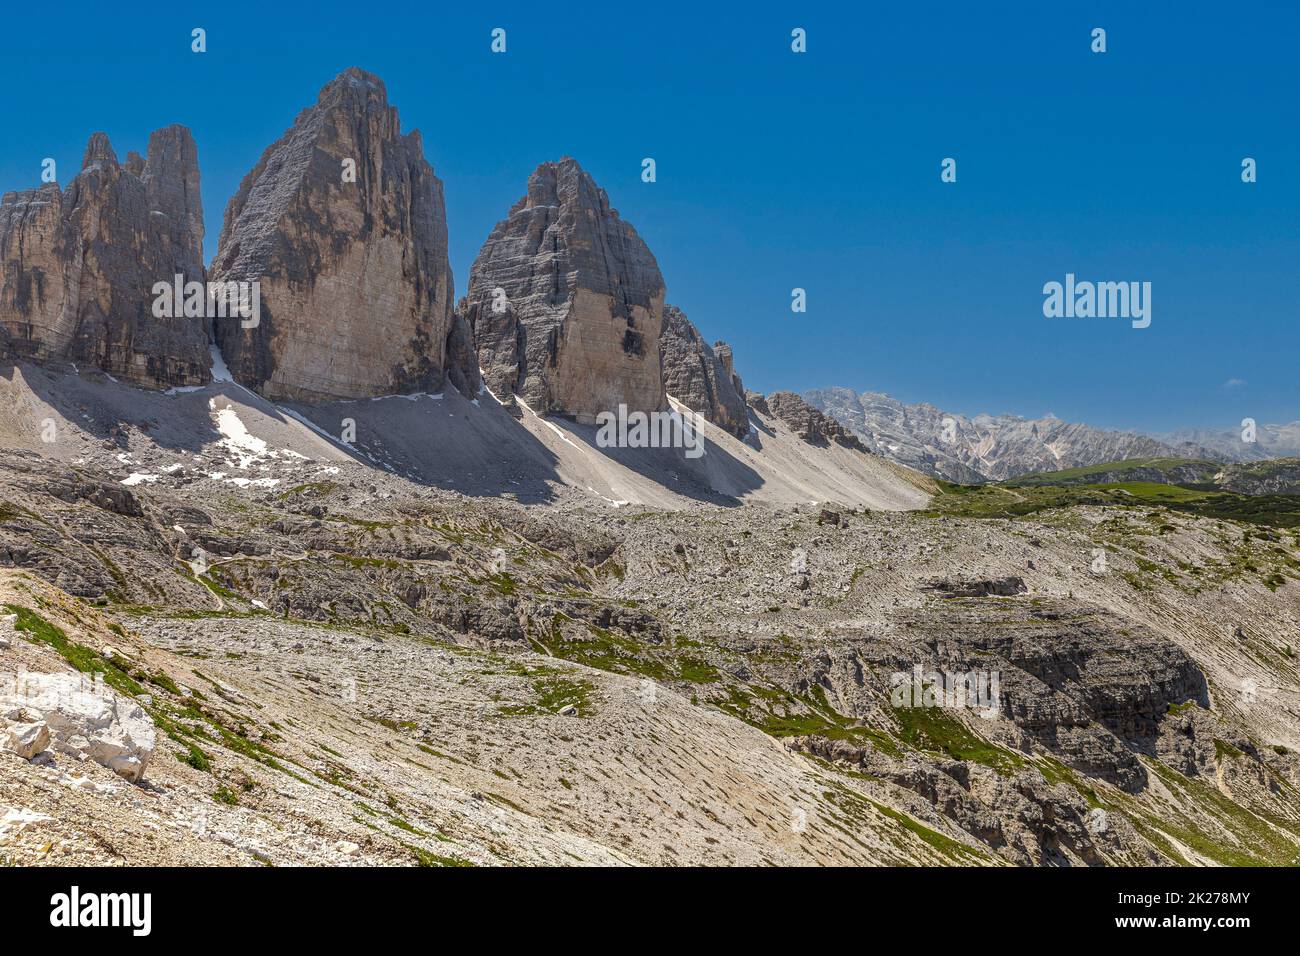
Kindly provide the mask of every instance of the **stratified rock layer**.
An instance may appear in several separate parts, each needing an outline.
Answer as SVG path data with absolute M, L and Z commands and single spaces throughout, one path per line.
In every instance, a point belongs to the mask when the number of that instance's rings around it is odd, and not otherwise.
M 866 446 L 855 436 L 834 419 L 810 405 L 794 392 L 780 391 L 768 395 L 761 406 L 755 404 L 751 397 L 750 404 L 768 412 L 788 425 L 799 437 L 813 445 L 823 446 L 833 443 L 870 454 Z
M 610 207 L 608 196 L 572 158 L 542 164 L 529 178 L 527 193 L 494 228 L 472 267 L 465 312 L 474 328 L 479 360 L 488 386 L 503 402 L 518 394 L 537 414 L 562 413 L 586 422 L 625 403 L 631 411 L 655 411 L 666 407 L 661 370 L 660 337 L 665 286 L 654 256 L 632 227 Z
M 64 191 L 55 182 L 33 190 L 6 194 L 0 202 L 0 356 L 12 359 L 64 362 L 100 369 L 136 385 L 162 386 L 202 384 L 211 377 L 206 322 L 201 316 L 158 318 L 153 315 L 154 283 L 172 283 L 178 273 L 187 281 L 203 281 L 203 225 L 196 146 L 188 128 L 170 125 L 151 134 L 146 160 L 133 153 L 120 165 L 105 133 L 92 135 L 80 171 Z
M 742 439 L 749 431 L 748 411 L 740 378 L 733 372 L 731 348 L 721 341 L 710 347 L 684 313 L 676 306 L 666 305 L 660 338 L 664 385 L 667 393 L 714 423 Z
M 312 401 L 441 389 L 448 378 L 448 339 L 456 332 L 442 185 L 423 156 L 419 132 L 402 135 L 396 109 L 389 106 L 383 81 L 353 67 L 322 88 L 316 104 L 302 111 L 284 136 L 266 150 L 228 205 L 212 274 L 217 281 L 260 281 L 260 321 L 250 329 L 238 317 L 215 321 L 216 340 L 235 379 L 270 398 Z M 477 367 L 472 361 L 449 377 L 453 382 L 477 391 Z

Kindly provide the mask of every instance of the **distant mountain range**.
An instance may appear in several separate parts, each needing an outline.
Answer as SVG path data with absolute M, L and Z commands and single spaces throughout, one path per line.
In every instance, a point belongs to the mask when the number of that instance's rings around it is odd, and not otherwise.
M 879 392 L 856 392 L 843 386 L 805 391 L 806 400 L 852 430 L 872 451 L 932 476 L 965 483 L 1012 478 L 1029 473 L 1084 467 L 1129 459 L 1178 458 L 1228 462 L 1245 462 L 1300 455 L 1300 421 L 1284 425 L 1258 424 L 1254 443 L 1244 441 L 1239 430 L 1189 429 L 1163 435 L 1107 430 L 1050 417 L 1031 419 L 1009 414 L 968 417 L 924 403 L 908 405 Z

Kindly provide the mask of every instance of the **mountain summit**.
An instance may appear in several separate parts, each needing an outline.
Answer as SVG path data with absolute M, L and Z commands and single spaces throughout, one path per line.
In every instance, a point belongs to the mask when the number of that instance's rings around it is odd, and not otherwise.
M 105 133 L 90 136 L 81 170 L 63 191 L 56 182 L 26 191 L 6 193 L 0 203 L 0 357 L 73 364 L 101 370 L 133 384 L 156 387 L 201 384 L 209 379 L 210 360 L 205 322 L 199 317 L 156 318 L 152 313 L 153 285 L 181 273 L 188 279 L 203 280 L 203 224 L 196 145 L 188 128 L 172 125 L 152 133 L 145 158 L 131 152 L 125 164 L 120 163 Z
M 373 74 L 351 67 L 324 87 L 314 105 L 302 111 L 286 134 L 266 150 L 227 207 L 212 276 L 217 281 L 261 281 L 261 315 L 257 326 L 248 328 L 238 319 L 217 320 L 215 335 L 234 378 L 270 398 L 311 401 L 441 389 L 447 377 L 447 343 L 454 333 L 453 282 L 447 255 L 447 233 L 442 185 L 424 157 L 419 132 L 402 134 L 396 109 L 389 105 L 384 83 Z M 473 368 L 457 370 L 462 379 L 477 379 Z
M 810 403 L 842 423 L 878 453 L 931 476 L 964 483 L 1006 479 L 1029 473 L 1095 465 L 1124 459 L 1166 457 L 1222 458 L 1193 443 L 1172 444 L 1142 434 L 1106 430 L 1054 418 L 1028 419 L 1012 415 L 966 417 L 928 404 L 908 405 L 879 392 L 858 393 L 843 387 L 810 390 L 803 395 Z
M 631 226 L 611 206 L 607 195 L 572 157 L 541 164 L 528 179 L 527 192 L 492 231 L 471 268 L 466 310 L 475 332 L 479 358 L 489 388 L 505 402 L 517 395 L 539 414 L 556 412 L 590 424 L 600 412 L 615 410 L 621 403 L 636 412 L 666 409 L 659 340 L 663 318 L 665 283 L 653 254 Z

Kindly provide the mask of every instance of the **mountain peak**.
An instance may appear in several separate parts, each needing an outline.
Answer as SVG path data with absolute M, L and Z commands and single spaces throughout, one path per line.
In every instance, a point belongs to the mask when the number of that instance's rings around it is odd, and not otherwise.
M 90 137 L 83 156 L 82 169 L 85 169 L 98 162 L 104 162 L 115 166 L 119 163 L 117 157 L 111 145 L 107 134 L 103 132 L 94 132 Z
M 654 256 L 632 226 L 619 218 L 604 192 L 571 156 L 540 164 L 529 177 L 525 194 L 491 232 L 471 270 L 466 309 L 477 338 L 480 365 L 493 392 L 504 400 L 517 395 L 539 414 L 554 412 L 590 422 L 599 414 L 626 405 L 630 410 L 651 411 L 666 407 L 660 352 L 665 284 Z

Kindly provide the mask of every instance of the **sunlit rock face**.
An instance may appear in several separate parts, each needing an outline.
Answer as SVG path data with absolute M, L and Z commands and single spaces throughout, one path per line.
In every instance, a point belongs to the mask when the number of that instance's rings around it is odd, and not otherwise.
M 447 381 L 476 392 L 477 368 L 464 344 L 469 332 L 453 315 L 453 282 L 447 255 L 447 232 L 442 184 L 424 158 L 420 133 L 402 134 L 396 109 L 389 106 L 383 81 L 353 67 L 323 87 L 315 104 L 301 112 L 285 135 L 265 151 L 227 206 L 218 251 L 211 270 L 214 281 L 260 282 L 260 313 L 254 326 L 243 316 L 215 321 L 215 336 L 234 378 L 271 399 L 314 401 L 441 389 Z M 448 339 L 463 365 L 448 368 Z
M 572 158 L 541 164 L 529 178 L 527 192 L 490 234 L 472 268 L 464 312 L 474 328 L 479 360 L 488 387 L 504 402 L 517 395 L 539 414 L 558 413 L 586 422 L 623 404 L 633 411 L 654 411 L 666 408 L 659 343 L 666 287 L 654 256 L 635 231 L 610 205 L 608 196 Z
M 679 308 L 668 304 L 665 308 L 660 339 L 662 354 L 664 384 L 668 394 L 702 415 L 709 421 L 742 438 L 747 434 L 750 428 L 743 384 L 734 370 L 731 347 L 722 341 L 709 346 L 695 326 Z

